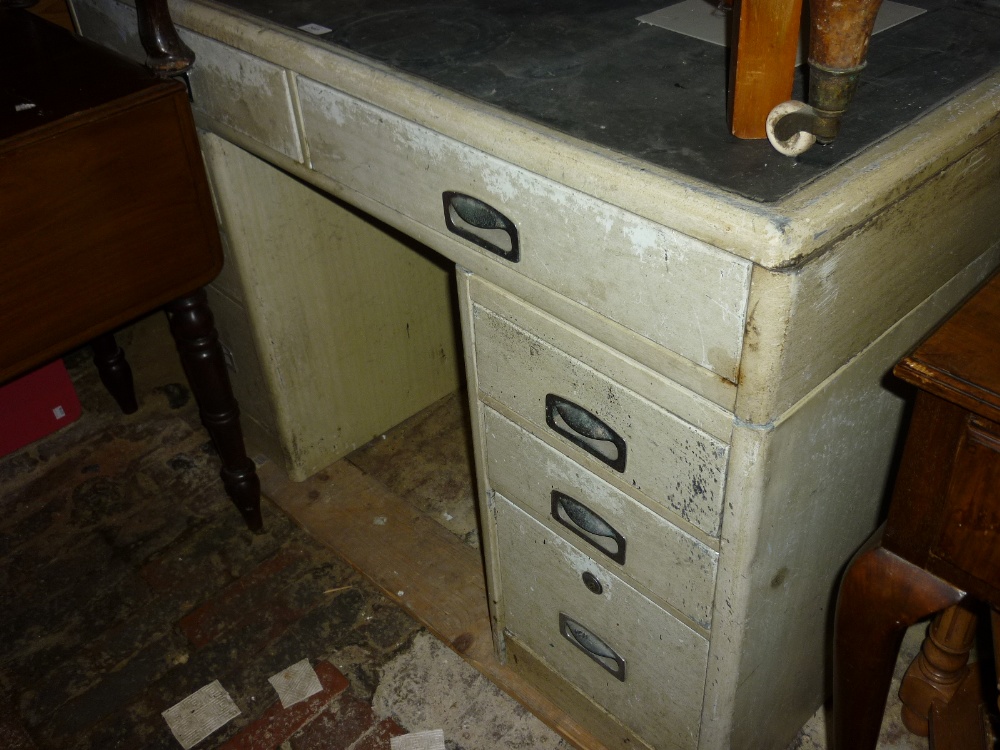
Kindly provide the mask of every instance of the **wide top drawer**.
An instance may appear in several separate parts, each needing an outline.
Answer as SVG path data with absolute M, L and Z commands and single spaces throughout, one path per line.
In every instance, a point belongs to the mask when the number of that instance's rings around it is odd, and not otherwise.
M 709 245 L 503 161 L 310 79 L 296 78 L 307 149 L 313 169 L 521 273 L 568 298 L 673 351 L 735 383 L 744 328 L 751 264 Z

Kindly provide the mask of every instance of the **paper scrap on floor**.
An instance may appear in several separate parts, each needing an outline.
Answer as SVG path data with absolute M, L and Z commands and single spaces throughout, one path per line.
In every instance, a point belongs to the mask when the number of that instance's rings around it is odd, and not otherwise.
M 316 673 L 307 659 L 303 660 L 270 677 L 269 681 L 277 693 L 282 706 L 286 709 L 322 691 L 322 686 Z
M 390 750 L 446 750 L 444 734 L 442 729 L 425 731 L 390 738 Z
M 241 713 L 231 697 L 217 680 L 200 689 L 170 708 L 161 713 L 174 736 L 185 750 L 189 750 Z

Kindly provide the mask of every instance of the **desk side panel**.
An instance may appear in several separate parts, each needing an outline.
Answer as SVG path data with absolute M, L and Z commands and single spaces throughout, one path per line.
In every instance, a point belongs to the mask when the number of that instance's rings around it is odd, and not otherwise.
M 286 472 L 301 480 L 459 387 L 459 373 L 452 273 L 422 247 L 360 215 L 219 138 L 206 135 L 205 151 L 236 274 L 240 280 L 248 325 L 220 331 L 223 338 L 253 336 L 253 342 L 233 341 L 230 348 L 258 352 L 265 390 L 255 416 L 278 436 Z
M 839 576 L 851 556 L 876 527 L 888 498 L 895 445 L 905 406 L 898 383 L 890 378 L 891 368 L 922 334 L 968 294 L 998 262 L 1000 246 L 986 253 L 844 367 L 831 376 L 778 422 L 761 429 L 741 423 L 734 434 L 721 550 L 708 684 L 703 719 L 702 750 L 730 747 L 785 747 L 822 701 L 830 677 L 827 670 L 832 618 Z
M 1000 237 L 1000 137 L 994 137 L 843 237 L 833 238 L 828 250 L 802 266 L 783 272 L 755 267 L 736 409 L 738 417 L 755 424 L 769 424 L 994 244 Z M 845 191 L 845 203 L 861 196 Z

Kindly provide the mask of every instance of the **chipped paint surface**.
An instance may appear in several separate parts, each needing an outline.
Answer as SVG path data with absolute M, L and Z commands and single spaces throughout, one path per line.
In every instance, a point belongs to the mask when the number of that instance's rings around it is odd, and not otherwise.
M 584 459 L 609 478 L 623 484 L 713 537 L 720 529 L 728 445 L 626 389 L 590 367 L 480 306 L 474 308 L 479 385 L 481 392 L 533 423 L 541 434 L 550 434 L 561 449 L 575 456 L 583 451 L 553 432 L 545 423 L 545 397 L 550 391 L 583 406 L 621 435 L 630 447 L 625 471 L 619 474 L 605 469 L 599 462 Z M 530 370 L 532 379 L 520 376 Z M 606 394 L 615 395 L 610 403 Z
M 834 492 L 837 481 L 869 481 L 878 472 L 855 469 L 871 457 L 884 425 L 865 426 L 877 414 L 859 396 L 828 399 L 837 416 L 815 412 L 825 379 L 857 363 L 859 354 L 969 264 L 994 265 L 996 258 L 976 262 L 995 239 L 997 144 L 997 79 L 986 81 L 776 206 L 760 206 L 586 149 L 551 133 L 539 132 L 351 58 L 285 39 L 201 5 L 178 0 L 181 17 L 204 24 L 226 40 L 303 73 L 305 131 L 317 171 L 303 179 L 349 186 L 367 209 L 384 206 L 409 220 L 420 238 L 458 259 L 474 252 L 491 260 L 481 273 L 500 284 L 518 275 L 578 307 L 561 319 L 583 329 L 584 307 L 621 326 L 621 339 L 643 338 L 738 386 L 739 445 L 729 467 L 727 438 L 675 431 L 695 397 L 684 407 L 605 388 L 610 379 L 591 363 L 565 363 L 536 335 L 515 365 L 480 355 L 481 375 L 497 405 L 541 435 L 545 429 L 533 411 L 537 394 L 487 383 L 497 374 L 521 377 L 544 361 L 555 361 L 567 387 L 609 414 L 625 414 L 622 428 L 651 434 L 646 459 L 663 473 L 618 477 L 572 446 L 561 446 L 566 453 L 639 503 L 651 502 L 667 486 L 675 492 L 658 511 L 701 540 L 722 516 L 721 562 L 703 748 L 752 745 L 776 693 L 801 710 L 818 680 L 816 634 L 822 631 L 822 595 L 866 522 L 853 492 Z M 440 204 L 441 179 L 515 217 L 524 237 L 524 261 L 514 268 L 446 236 Z M 509 554 L 506 561 L 536 595 L 548 584 L 534 567 Z M 852 385 L 863 394 L 874 393 L 885 367 Z M 584 550 L 577 549 L 566 589 L 577 589 Z M 750 264 L 754 260 L 754 317 L 746 321 Z M 621 622 L 644 632 L 650 623 L 631 610 Z M 503 508 L 503 499 L 487 490 L 485 508 Z M 632 357 L 624 342 L 606 336 L 602 342 Z M 745 447 L 747 431 L 761 441 L 759 452 Z M 626 715 L 638 705 L 630 694 L 619 704 Z M 237 82 L 246 70 L 215 71 Z M 531 524 L 517 525 L 522 545 Z M 921 326 L 946 313 L 944 303 Z M 294 368 L 280 377 L 293 383 Z
M 630 727 L 656 747 L 674 747 L 691 750 L 697 747 L 707 645 L 706 639 L 546 529 L 504 498 L 498 497 L 498 533 L 505 581 L 517 582 L 505 587 L 505 627 L 519 640 L 541 656 L 580 689 L 627 722 Z M 559 614 L 572 618 L 626 661 L 626 678 L 623 683 L 601 668 L 559 632 Z M 583 571 L 593 573 L 603 585 L 603 593 L 594 595 L 581 581 Z M 669 700 L 664 700 L 663 685 L 670 685 Z M 594 606 L 599 600 L 607 606 Z
M 488 482 L 506 497 L 528 509 L 588 556 L 631 577 L 703 628 L 710 628 L 718 553 L 705 544 L 584 469 L 567 457 L 488 407 L 485 412 Z M 615 562 L 551 517 L 551 492 L 554 488 L 581 503 L 620 533 L 626 540 L 625 564 Z
M 441 190 L 448 189 L 466 193 L 493 206 L 516 223 L 521 241 L 521 257 L 517 270 L 575 301 L 727 378 L 733 379 L 741 349 L 751 266 L 707 244 L 500 160 L 306 78 L 298 81 L 304 124 L 313 168 L 448 235 L 441 209 Z M 395 187 L 403 181 L 409 188 L 404 196 Z
M 183 31 L 180 35 L 196 54 L 197 63 L 189 73 L 194 109 L 296 161 L 302 161 L 302 148 L 292 111 L 291 96 L 285 71 L 279 67 L 195 33 Z

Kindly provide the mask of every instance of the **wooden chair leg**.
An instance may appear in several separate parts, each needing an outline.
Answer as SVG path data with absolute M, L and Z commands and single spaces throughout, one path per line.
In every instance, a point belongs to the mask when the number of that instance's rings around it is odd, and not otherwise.
M 961 601 L 964 594 L 932 575 L 881 547 L 883 528 L 876 533 L 857 554 L 849 566 L 840 587 L 834 626 L 833 750 L 875 750 L 898 650 L 906 629 L 920 619 Z
M 105 333 L 92 340 L 93 359 L 101 380 L 105 387 L 115 400 L 124 414 L 134 414 L 138 409 L 134 386 L 132 371 L 125 357 L 124 351 L 118 346 L 112 333 Z
M 909 667 L 901 685 L 899 695 L 903 705 L 902 715 L 905 726 L 913 733 L 923 737 L 929 734 L 929 719 L 933 703 L 948 704 L 969 672 L 968 664 L 969 654 L 975 638 L 977 619 L 975 614 L 963 604 L 949 607 L 934 618 L 920 652 Z
M 179 299 L 165 306 L 169 324 L 186 374 L 200 409 L 202 420 L 211 436 L 222 460 L 221 476 L 227 493 L 243 516 L 250 530 L 259 531 L 262 527 L 260 504 L 260 484 L 253 461 L 247 455 L 240 423 L 238 406 L 233 394 L 217 332 L 204 290 L 200 289 L 190 295 Z

